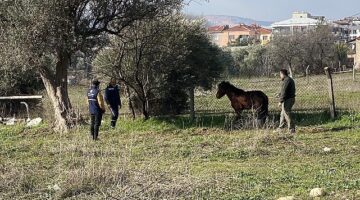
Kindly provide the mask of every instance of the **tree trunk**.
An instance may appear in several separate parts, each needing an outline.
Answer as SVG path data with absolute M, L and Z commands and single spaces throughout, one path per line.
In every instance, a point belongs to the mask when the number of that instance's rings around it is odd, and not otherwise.
M 70 63 L 70 54 L 64 51 L 59 51 L 57 57 L 58 55 L 58 61 L 56 65 L 56 70 L 55 75 L 48 69 L 45 67 L 40 70 L 40 74 L 48 95 L 50 99 L 53 106 L 54 112 L 54 117 L 55 121 L 53 122 L 55 131 L 58 132 L 64 133 L 68 132 L 70 128 L 74 126 L 76 121 L 74 115 L 68 94 L 67 79 L 68 74 L 67 73 L 68 67 Z
M 126 91 L 129 103 L 128 103 L 130 111 L 131 111 L 132 117 L 134 121 L 136 117 L 136 116 L 134 108 L 131 97 L 130 89 L 128 85 L 126 83 L 125 85 Z
M 293 77 L 293 70 L 291 64 L 289 64 L 289 75 L 292 79 Z
M 195 102 L 194 104 L 195 98 L 194 91 L 194 87 L 192 86 L 189 91 L 190 105 L 190 118 L 192 122 L 195 121 Z
M 147 120 L 149 119 L 149 115 L 147 107 L 147 100 L 141 100 L 142 104 L 142 108 L 144 119 Z

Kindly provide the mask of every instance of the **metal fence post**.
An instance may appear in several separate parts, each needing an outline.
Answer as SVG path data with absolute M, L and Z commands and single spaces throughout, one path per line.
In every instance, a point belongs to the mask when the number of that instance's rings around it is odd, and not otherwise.
M 336 116 L 335 103 L 335 99 L 333 85 L 333 81 L 331 73 L 331 69 L 329 67 L 325 67 L 324 69 L 327 76 L 328 84 L 328 88 L 330 104 L 330 111 L 331 117 L 333 120 Z

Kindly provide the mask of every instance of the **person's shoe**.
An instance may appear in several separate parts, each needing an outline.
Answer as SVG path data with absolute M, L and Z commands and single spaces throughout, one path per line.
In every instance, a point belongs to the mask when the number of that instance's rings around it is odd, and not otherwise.
M 115 126 L 111 126 L 111 129 L 115 129 Z
M 289 133 L 295 135 L 293 134 L 297 134 L 296 133 L 295 129 L 291 129 L 290 128 Z

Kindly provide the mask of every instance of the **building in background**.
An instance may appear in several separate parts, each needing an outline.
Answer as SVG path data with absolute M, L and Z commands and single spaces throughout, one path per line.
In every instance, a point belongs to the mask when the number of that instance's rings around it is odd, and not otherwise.
M 267 44 L 271 39 L 271 30 L 262 27 L 258 25 L 250 25 L 240 24 L 232 27 L 227 26 L 229 25 L 221 26 L 213 26 L 208 28 L 208 32 L 211 38 L 213 43 L 220 47 L 236 46 L 249 45 L 247 44 L 259 43 L 263 45 Z
M 349 21 L 345 20 L 335 20 L 337 21 L 333 21 L 329 24 L 332 26 L 332 31 L 339 41 L 345 41 L 343 42 L 349 41 L 350 37 L 350 25 Z
M 208 28 L 208 33 L 210 36 L 213 43 L 220 47 L 226 47 L 228 44 L 228 40 L 227 35 L 223 32 L 228 29 L 229 29 L 229 26 L 227 25 L 223 26 L 213 26 Z
M 265 45 L 269 43 L 271 40 L 272 35 L 272 31 L 269 29 L 258 26 L 256 29 L 257 33 L 257 34 L 259 37 L 259 38 L 261 45 Z
M 313 16 L 310 14 L 306 12 L 294 12 L 291 19 L 273 23 L 271 26 L 272 28 L 273 34 L 278 34 L 287 35 L 296 33 L 300 33 L 307 32 L 314 29 L 320 24 L 325 24 L 325 17 L 321 16 Z
M 235 26 L 228 29 L 224 31 L 228 38 L 228 45 L 233 46 L 234 44 L 235 46 L 237 42 L 247 42 L 252 38 L 256 39 L 256 30 L 254 29 L 250 26 L 244 24 L 240 24 L 240 25 Z
M 348 41 L 353 40 L 359 37 L 360 37 L 360 18 L 358 17 L 349 17 L 339 20 L 333 21 L 329 24 L 331 25 L 333 29 L 333 33 L 336 35 L 339 40 Z
M 347 43 L 349 47 L 348 56 L 348 62 L 352 64 L 349 65 L 355 65 L 356 68 L 360 69 L 360 37 L 353 39 L 348 41 Z

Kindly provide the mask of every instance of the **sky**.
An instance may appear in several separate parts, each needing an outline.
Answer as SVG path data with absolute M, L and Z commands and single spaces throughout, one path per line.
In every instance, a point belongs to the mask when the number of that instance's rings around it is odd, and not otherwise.
M 328 19 L 339 19 L 357 14 L 360 15 L 360 0 L 209 0 L 208 2 L 205 0 L 187 0 L 192 2 L 184 8 L 185 13 L 196 15 L 226 15 L 244 17 L 250 18 L 255 20 L 270 21 L 277 21 L 290 18 L 292 11 L 306 11 L 314 15 L 324 16 Z

